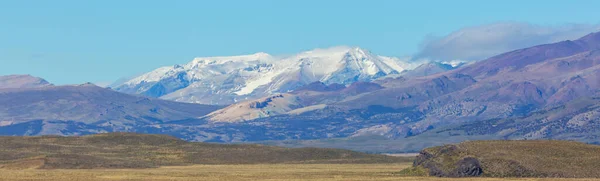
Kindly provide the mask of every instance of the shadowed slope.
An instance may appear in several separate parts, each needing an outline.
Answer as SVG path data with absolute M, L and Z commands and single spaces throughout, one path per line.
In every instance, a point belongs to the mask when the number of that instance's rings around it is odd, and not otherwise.
M 141 97 L 122 93 L 90 84 L 59 86 L 48 86 L 29 88 L 0 89 L 0 134 L 5 135 L 77 135 L 103 132 L 126 131 L 141 126 L 203 116 L 222 107 L 216 106 L 184 103 Z

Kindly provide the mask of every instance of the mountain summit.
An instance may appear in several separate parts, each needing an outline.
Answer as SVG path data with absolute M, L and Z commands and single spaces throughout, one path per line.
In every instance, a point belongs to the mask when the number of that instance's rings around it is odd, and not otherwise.
M 206 57 L 196 58 L 187 64 L 162 67 L 124 82 L 119 85 L 115 86 L 115 90 L 127 93 L 131 93 L 184 102 L 225 105 L 248 99 L 258 98 L 275 93 L 283 93 L 291 91 L 299 87 L 318 81 L 328 84 L 334 83 L 347 85 L 359 81 L 370 81 L 380 77 L 401 72 L 414 67 L 411 63 L 395 58 L 376 55 L 367 50 L 356 47 L 334 47 L 325 49 L 318 49 L 302 52 L 291 56 L 277 57 L 262 52 L 249 55 L 222 57 Z
M 36 77 L 29 75 L 8 75 L 6 76 L 0 76 L 0 89 L 15 88 L 30 88 L 41 87 L 52 86 L 52 84 L 41 78 Z

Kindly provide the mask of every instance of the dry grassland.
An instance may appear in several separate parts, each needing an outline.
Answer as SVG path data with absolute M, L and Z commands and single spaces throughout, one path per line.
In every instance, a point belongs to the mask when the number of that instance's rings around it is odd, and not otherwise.
M 176 166 L 146 169 L 60 169 L 50 170 L 38 169 L 12 170 L 4 169 L 0 170 L 0 180 L 22 180 L 73 181 L 77 180 L 92 181 L 108 180 L 155 181 L 190 181 L 194 180 L 213 181 L 247 181 L 251 180 L 288 181 L 297 181 L 301 180 L 318 181 L 384 181 L 388 180 L 405 181 L 449 181 L 453 180 L 478 181 L 519 180 L 562 181 L 570 180 L 587 181 L 600 181 L 600 179 L 527 179 L 471 178 L 463 179 L 428 177 L 403 177 L 398 175 L 397 172 L 411 165 L 408 163 L 404 164 L 267 164 L 245 165 L 210 165 Z

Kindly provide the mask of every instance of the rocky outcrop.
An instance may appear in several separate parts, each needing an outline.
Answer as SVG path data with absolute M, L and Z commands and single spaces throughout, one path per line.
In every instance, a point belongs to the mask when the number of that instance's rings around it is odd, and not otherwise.
M 581 143 L 564 141 L 514 141 L 471 141 L 453 145 L 448 145 L 429 148 L 422 150 L 413 163 L 413 167 L 403 170 L 402 173 L 406 175 L 432 176 L 443 177 L 552 177 L 575 178 L 596 178 L 600 177 L 600 173 L 596 171 L 600 166 L 597 154 L 600 150 L 600 146 L 590 145 Z
M 428 170 L 428 175 L 432 176 L 445 177 L 472 177 L 481 176 L 483 172 L 480 162 L 477 158 L 471 157 L 461 157 L 461 150 L 455 145 L 441 146 L 438 150 L 423 150 L 417 157 L 413 164 L 413 167 L 420 167 L 424 168 Z

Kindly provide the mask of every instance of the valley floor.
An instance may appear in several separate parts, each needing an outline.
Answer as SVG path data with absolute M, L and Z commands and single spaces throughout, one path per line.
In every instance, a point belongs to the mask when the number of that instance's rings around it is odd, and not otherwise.
M 158 181 L 167 180 L 171 181 L 212 180 L 224 181 L 253 180 L 268 180 L 272 181 L 285 180 L 297 181 L 301 180 L 318 181 L 371 181 L 378 180 L 423 181 L 468 180 L 472 181 L 479 180 L 487 181 L 504 180 L 536 180 L 545 181 L 574 180 L 572 179 L 496 179 L 492 178 L 486 179 L 479 178 L 463 179 L 442 178 L 430 177 L 402 177 L 396 174 L 400 170 L 411 165 L 407 163 L 405 164 L 269 164 L 247 165 L 201 165 L 187 166 L 165 167 L 154 169 L 95 169 L 65 170 L 61 169 L 53 170 L 38 170 L 34 169 L 22 170 L 0 170 L 0 180 L 31 180 L 66 181 L 83 180 L 87 181 L 106 180 L 154 180 Z M 574 179 L 581 181 L 590 181 L 595 180 L 600 181 L 600 179 Z

